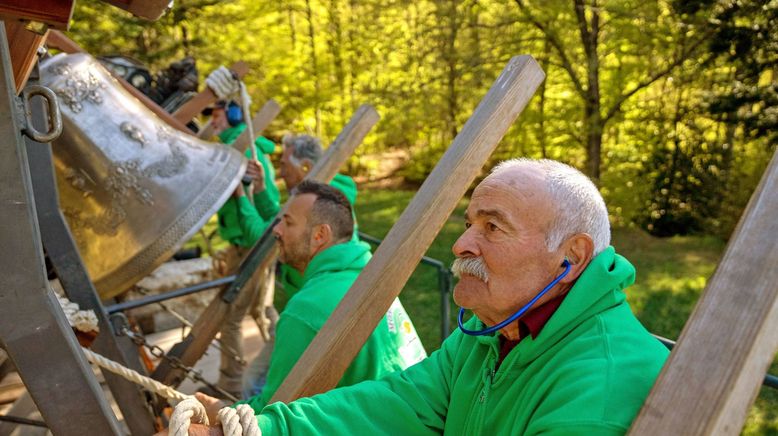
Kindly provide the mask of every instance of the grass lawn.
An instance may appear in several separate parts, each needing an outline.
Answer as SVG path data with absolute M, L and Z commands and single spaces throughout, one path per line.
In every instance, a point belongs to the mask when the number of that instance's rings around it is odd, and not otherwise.
M 653 333 L 675 340 L 679 335 L 708 279 L 712 274 L 725 247 L 725 242 L 709 237 L 689 237 L 655 238 L 637 229 L 615 229 L 613 233 L 613 246 L 637 267 L 637 282 L 626 291 L 629 303 L 643 324 Z M 440 295 L 436 269 L 426 265 L 419 265 L 401 293 L 401 299 L 428 351 L 432 352 L 440 346 Z M 360 231 L 376 237 L 383 238 L 415 194 L 411 191 L 393 190 L 360 191 L 356 209 Z M 749 435 L 778 435 L 778 390 L 763 387 L 751 411 L 743 433 Z M 454 258 L 450 248 L 464 229 L 463 213 L 467 203 L 463 200 L 446 223 L 426 254 L 450 266 Z M 456 328 L 456 308 L 451 301 L 451 328 Z M 276 302 L 280 310 L 285 302 L 283 292 L 278 292 Z M 209 233 L 215 229 L 216 221 L 212 219 L 204 230 Z M 778 361 L 774 360 L 770 370 L 771 374 L 778 375 Z M 216 249 L 226 245 L 217 237 L 212 240 Z M 202 238 L 196 238 L 189 245 L 202 242 Z

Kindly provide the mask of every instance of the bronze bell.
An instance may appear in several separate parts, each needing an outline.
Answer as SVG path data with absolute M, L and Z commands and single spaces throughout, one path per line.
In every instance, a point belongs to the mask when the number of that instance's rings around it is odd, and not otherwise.
M 171 128 L 126 91 L 91 55 L 81 53 L 68 55 L 62 54 L 44 60 L 41 64 L 42 83 L 58 95 L 63 123 L 63 133 L 52 145 L 60 205 L 79 248 L 80 254 L 101 297 L 105 299 L 120 294 L 165 261 L 213 215 L 232 193 L 246 168 L 246 159 L 238 152 L 221 144 L 209 143 Z

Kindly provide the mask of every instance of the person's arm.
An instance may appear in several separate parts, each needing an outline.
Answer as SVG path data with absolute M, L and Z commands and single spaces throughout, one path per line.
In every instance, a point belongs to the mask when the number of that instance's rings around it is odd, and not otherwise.
M 254 205 L 253 206 L 245 195 L 237 196 L 238 222 L 241 229 L 243 246 L 253 246 L 262 235 L 271 223 L 269 220 L 264 220 L 259 214 Z
M 274 172 L 270 161 L 267 155 L 263 154 L 259 154 L 258 158 L 260 163 L 263 168 L 264 186 L 263 190 L 254 193 L 254 204 L 260 215 L 266 221 L 272 220 L 276 216 L 280 210 L 280 193 L 274 181 Z
M 444 343 L 443 347 L 421 362 L 403 371 L 398 371 L 376 381 L 368 381 L 347 387 L 336 389 L 323 394 L 297 400 L 287 405 L 279 402 L 266 406 L 258 418 L 259 425 L 264 435 L 314 434 L 441 434 L 444 429 L 450 396 L 450 386 L 453 370 L 453 354 L 459 343 L 457 339 Z

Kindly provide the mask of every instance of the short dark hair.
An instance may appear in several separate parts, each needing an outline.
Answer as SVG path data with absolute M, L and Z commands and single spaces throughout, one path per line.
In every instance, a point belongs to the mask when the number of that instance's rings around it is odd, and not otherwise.
M 335 242 L 344 242 L 350 240 L 353 234 L 354 228 L 354 220 L 351 206 L 347 198 L 341 191 L 326 184 L 309 180 L 305 180 L 295 187 L 294 193 L 297 195 L 306 194 L 312 194 L 316 196 L 309 220 L 310 225 L 329 224 L 333 232 L 333 238 Z

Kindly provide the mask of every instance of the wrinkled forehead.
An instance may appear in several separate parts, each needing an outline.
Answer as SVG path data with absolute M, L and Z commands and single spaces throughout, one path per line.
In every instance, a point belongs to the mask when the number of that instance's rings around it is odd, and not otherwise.
M 483 213 L 483 211 L 491 211 L 501 214 L 510 220 L 517 221 L 530 220 L 544 225 L 554 216 L 554 207 L 547 190 L 545 177 L 541 172 L 531 168 L 517 167 L 487 176 L 474 190 L 468 210 L 468 217 Z

